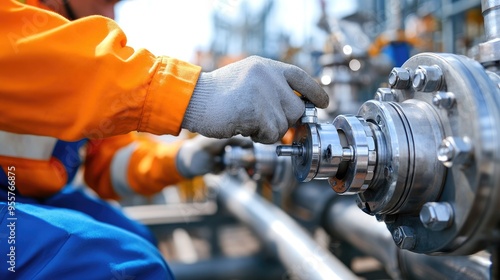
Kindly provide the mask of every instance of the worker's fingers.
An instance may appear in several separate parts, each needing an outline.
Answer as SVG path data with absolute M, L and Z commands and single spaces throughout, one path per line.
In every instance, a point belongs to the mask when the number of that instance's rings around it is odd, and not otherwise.
M 305 98 L 311 102 L 316 106 L 320 108 L 326 108 L 329 102 L 329 98 L 327 94 L 320 85 L 303 70 L 298 67 L 292 65 L 288 65 L 284 71 L 284 75 L 288 83 L 292 89 L 298 92 Z

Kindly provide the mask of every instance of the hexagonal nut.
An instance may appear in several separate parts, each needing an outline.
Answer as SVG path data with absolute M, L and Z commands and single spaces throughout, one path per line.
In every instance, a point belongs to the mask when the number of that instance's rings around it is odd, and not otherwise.
M 391 88 L 400 89 L 406 89 L 410 87 L 411 81 L 410 73 L 407 69 L 398 67 L 394 67 L 391 72 L 388 78 L 388 82 L 391 87 Z
M 393 91 L 389 88 L 379 88 L 376 93 L 374 99 L 378 101 L 385 102 L 397 102 L 397 97 Z
M 445 229 L 451 226 L 453 222 L 454 215 L 454 211 L 452 207 L 449 203 L 445 202 L 426 202 L 422 207 L 420 214 L 420 219 L 423 225 L 427 228 L 433 231 L 440 231 Z
M 450 92 L 440 91 L 438 91 L 434 96 L 432 101 L 434 105 L 440 108 L 449 109 L 450 109 L 454 106 L 456 102 L 455 99 L 456 99 L 454 93 Z
M 418 66 L 414 73 L 412 86 L 416 90 L 426 92 L 432 92 L 437 90 L 441 87 L 443 78 L 443 73 L 439 66 L 435 65 L 430 66 Z
M 416 237 L 414 231 L 411 227 L 405 226 L 399 226 L 394 230 L 393 234 L 393 238 L 397 246 L 402 249 L 410 250 L 414 248 L 416 243 Z
M 438 160 L 442 162 L 446 167 L 452 167 L 454 164 L 459 165 L 467 165 L 471 157 L 472 149 L 472 145 L 469 138 L 465 137 L 464 138 L 458 137 L 446 137 L 442 142 L 438 148 Z

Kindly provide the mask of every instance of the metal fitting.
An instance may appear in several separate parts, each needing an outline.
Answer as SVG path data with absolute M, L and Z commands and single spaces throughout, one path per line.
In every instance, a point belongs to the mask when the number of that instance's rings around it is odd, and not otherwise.
M 454 214 L 453 207 L 449 203 L 445 202 L 428 202 L 423 205 L 419 216 L 422 223 L 425 227 L 433 231 L 440 231 L 445 229 L 451 226 L 453 222 Z
M 341 158 L 349 161 L 349 167 L 345 174 L 340 178 L 331 173 L 328 177 L 328 181 L 335 192 L 343 194 L 353 194 L 363 192 L 367 189 L 375 174 L 374 171 L 377 160 L 377 156 L 375 142 L 372 131 L 368 124 L 365 120 L 355 116 L 340 115 L 335 118 L 332 124 L 337 131 L 342 131 L 342 134 L 346 136 L 347 147 L 343 147 Z
M 413 229 L 407 226 L 398 226 L 393 232 L 392 236 L 395 243 L 399 248 L 403 249 L 410 250 L 414 248 L 416 243 L 416 239 L 415 234 Z
M 431 66 L 418 66 L 414 73 L 412 86 L 415 90 L 419 91 L 428 92 L 432 92 L 437 90 L 441 87 L 443 75 L 442 70 L 436 65 Z
M 304 151 L 303 150 L 303 146 L 301 145 L 281 145 L 276 147 L 276 152 L 277 156 L 302 156 Z
M 438 148 L 437 155 L 438 160 L 442 162 L 446 167 L 451 167 L 455 164 L 464 165 L 469 161 L 472 148 L 469 138 L 451 137 L 446 137 L 442 142 Z
M 375 95 L 374 99 L 378 101 L 384 102 L 397 102 L 397 97 L 394 93 L 390 88 L 378 88 L 378 89 Z
M 434 105 L 440 108 L 449 109 L 450 109 L 454 106 L 455 102 L 455 96 L 452 92 L 438 91 L 434 96 L 432 101 Z
M 484 28 L 486 40 L 491 40 L 500 38 L 500 24 L 497 20 L 500 18 L 500 14 L 499 7 L 500 9 L 500 4 L 498 0 L 483 0 L 481 3 L 482 13 L 484 20 Z
M 398 89 L 405 89 L 409 88 L 411 82 L 410 77 L 411 79 L 410 74 L 408 70 L 403 68 L 398 67 L 394 67 L 396 68 L 393 68 L 388 78 L 388 82 L 391 88 Z
M 313 103 L 307 102 L 306 101 L 305 107 L 305 111 L 301 119 L 301 122 L 304 123 L 317 123 L 318 121 L 317 114 L 317 110 Z

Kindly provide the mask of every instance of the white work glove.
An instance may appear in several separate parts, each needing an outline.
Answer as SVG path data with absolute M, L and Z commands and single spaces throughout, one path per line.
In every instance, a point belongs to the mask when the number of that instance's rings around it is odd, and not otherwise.
M 319 108 L 326 108 L 328 104 L 328 96 L 319 84 L 315 81 L 303 70 L 295 66 L 256 56 L 253 56 L 208 73 L 201 73 L 183 120 L 182 127 L 208 137 L 221 138 L 227 138 L 239 134 L 250 137 L 255 141 L 267 144 L 275 143 L 285 134 L 289 127 L 293 126 L 302 115 L 305 109 L 304 101 L 295 94 L 293 90 L 297 91 Z
M 184 141 L 176 156 L 176 166 L 179 173 L 186 178 L 191 178 L 208 173 L 213 173 L 220 172 L 223 168 L 223 164 L 222 157 L 225 147 L 229 145 L 234 146 L 240 146 L 245 148 L 252 147 L 253 143 L 250 138 L 239 137 L 235 137 L 227 139 L 220 139 L 208 138 L 200 135 Z

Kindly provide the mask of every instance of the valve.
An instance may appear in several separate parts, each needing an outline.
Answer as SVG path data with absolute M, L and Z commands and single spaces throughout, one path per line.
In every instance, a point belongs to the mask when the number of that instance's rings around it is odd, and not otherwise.
M 389 79 L 390 88 L 379 88 L 374 99 L 363 103 L 356 115 L 339 115 L 330 123 L 318 123 L 315 107 L 306 103 L 306 110 L 296 127 L 296 133 L 292 145 L 277 146 L 277 155 L 291 157 L 294 175 L 300 181 L 305 182 L 315 179 L 327 180 L 334 191 L 342 195 L 356 195 L 359 207 L 365 212 L 386 223 L 399 247 L 420 253 L 469 254 L 484 248 L 484 244 L 496 240 L 496 226 L 500 221 L 494 210 L 500 201 L 500 145 L 497 140 L 500 134 L 500 79 L 497 74 L 485 70 L 481 64 L 462 55 L 423 53 L 415 56 L 391 72 Z M 402 228 L 405 232 L 411 232 L 411 243 L 401 241 Z
M 340 116 L 334 120 L 334 124 L 319 124 L 317 120 L 305 123 L 302 117 L 301 124 L 297 127 L 294 144 L 278 146 L 276 151 L 279 156 L 292 156 L 292 164 L 298 181 L 307 182 L 313 179 L 328 179 L 331 186 L 337 193 L 354 194 L 366 189 L 370 180 L 373 179 L 376 156 L 373 136 L 368 124 L 363 119 L 353 116 Z M 306 111 L 312 111 L 310 107 L 306 106 Z

